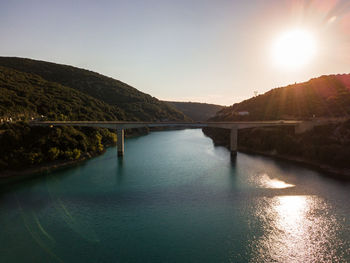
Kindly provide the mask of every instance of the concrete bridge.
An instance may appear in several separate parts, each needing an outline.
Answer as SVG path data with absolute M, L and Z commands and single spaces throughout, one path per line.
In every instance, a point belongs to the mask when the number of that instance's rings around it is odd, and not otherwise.
M 30 122 L 30 126 L 67 126 L 90 127 L 95 127 L 113 129 L 117 130 L 117 144 L 118 156 L 124 156 L 124 130 L 128 129 L 150 127 L 171 127 L 194 128 L 203 128 L 207 127 L 228 129 L 231 130 L 230 137 L 230 150 L 232 155 L 236 155 L 237 151 L 237 138 L 238 130 L 241 129 L 262 127 L 285 126 L 295 126 L 295 133 L 301 133 L 311 129 L 317 124 L 312 121 L 287 121 L 282 120 L 278 121 L 255 121 L 233 122 L 151 122 L 129 121 L 36 121 Z

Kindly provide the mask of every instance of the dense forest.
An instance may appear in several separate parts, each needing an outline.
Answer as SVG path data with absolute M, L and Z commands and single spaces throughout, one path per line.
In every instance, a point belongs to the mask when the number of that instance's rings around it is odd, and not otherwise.
M 0 166 L 0 171 L 10 169 L 21 169 L 35 166 L 56 161 L 71 161 L 88 158 L 103 152 L 105 148 L 116 143 L 116 134 L 106 129 L 83 128 L 63 127 L 30 127 L 26 122 L 17 122 L 15 123 L 4 123 L 0 125 L 0 141 L 1 145 Z
M 209 119 L 210 118 L 214 117 L 217 112 L 224 108 L 223 106 L 219 105 L 203 103 L 191 102 L 179 102 L 167 101 L 167 103 L 168 103 L 195 121 L 205 121 Z
M 218 112 L 216 116 L 212 118 L 213 121 L 234 120 L 269 120 L 292 119 L 307 119 L 315 117 L 341 117 L 350 116 L 350 74 L 338 75 L 322 76 L 318 78 L 312 79 L 304 83 L 295 84 L 280 88 L 273 89 L 263 94 L 225 108 Z M 245 112 L 249 112 L 249 115 L 240 116 L 239 112 Z
M 105 148 L 116 143 L 115 132 L 106 129 L 94 128 L 59 127 L 32 127 L 27 123 L 32 120 L 138 120 L 153 121 L 176 120 L 190 120 L 184 114 L 171 106 L 137 90 L 121 82 L 90 71 L 53 63 L 17 58 L 0 58 L 0 175 L 9 174 L 7 171 L 49 166 L 54 164 L 85 159 L 103 152 Z

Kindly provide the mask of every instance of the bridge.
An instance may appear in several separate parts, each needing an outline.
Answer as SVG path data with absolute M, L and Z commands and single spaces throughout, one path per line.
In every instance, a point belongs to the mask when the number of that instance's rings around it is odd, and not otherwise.
M 311 129 L 317 125 L 321 125 L 323 124 L 313 121 L 289 121 L 282 120 L 278 121 L 254 121 L 220 122 L 153 122 L 131 121 L 34 121 L 30 122 L 30 126 L 47 126 L 51 127 L 56 126 L 67 126 L 90 127 L 107 128 L 116 130 L 117 136 L 117 144 L 118 156 L 124 156 L 124 130 L 127 129 L 139 128 L 156 127 L 170 127 L 193 128 L 206 128 L 204 127 L 230 129 L 230 150 L 232 155 L 236 155 L 237 151 L 237 138 L 239 129 L 281 126 L 295 126 L 295 133 L 301 133 Z

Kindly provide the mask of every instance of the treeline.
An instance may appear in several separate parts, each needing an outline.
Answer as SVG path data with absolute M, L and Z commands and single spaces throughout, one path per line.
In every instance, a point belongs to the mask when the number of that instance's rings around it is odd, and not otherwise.
M 103 152 L 107 147 L 115 144 L 117 139 L 115 134 L 106 129 L 84 128 L 62 127 L 31 127 L 25 122 L 18 122 L 16 123 L 4 123 L 0 125 L 0 143 L 1 147 L 0 164 L 0 170 L 7 170 L 22 169 L 56 161 L 72 160 L 76 160 L 93 156 Z
M 312 79 L 307 82 L 291 85 L 285 87 L 273 89 L 263 94 L 225 108 L 218 112 L 216 116 L 211 120 L 216 121 L 243 120 L 269 120 L 292 119 L 306 119 L 324 117 L 341 117 L 350 116 L 350 74 L 338 75 L 322 76 L 318 78 Z M 250 115 L 241 116 L 238 112 L 248 111 Z

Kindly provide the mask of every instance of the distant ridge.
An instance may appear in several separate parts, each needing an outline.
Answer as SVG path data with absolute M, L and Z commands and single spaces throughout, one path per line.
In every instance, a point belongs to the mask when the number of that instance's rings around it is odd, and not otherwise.
M 185 102 L 165 101 L 180 111 L 193 120 L 198 121 L 205 121 L 212 117 L 214 117 L 216 113 L 220 110 L 224 108 L 224 106 L 212 104 L 193 102 Z
M 315 78 L 303 83 L 294 84 L 279 88 L 272 89 L 264 94 L 257 96 L 225 108 L 218 112 L 212 119 L 213 121 L 232 120 L 268 120 L 291 119 L 306 119 L 316 117 L 346 117 L 350 116 L 350 74 L 342 74 L 340 75 L 332 75 Z M 249 112 L 249 115 L 243 115 L 239 112 Z

